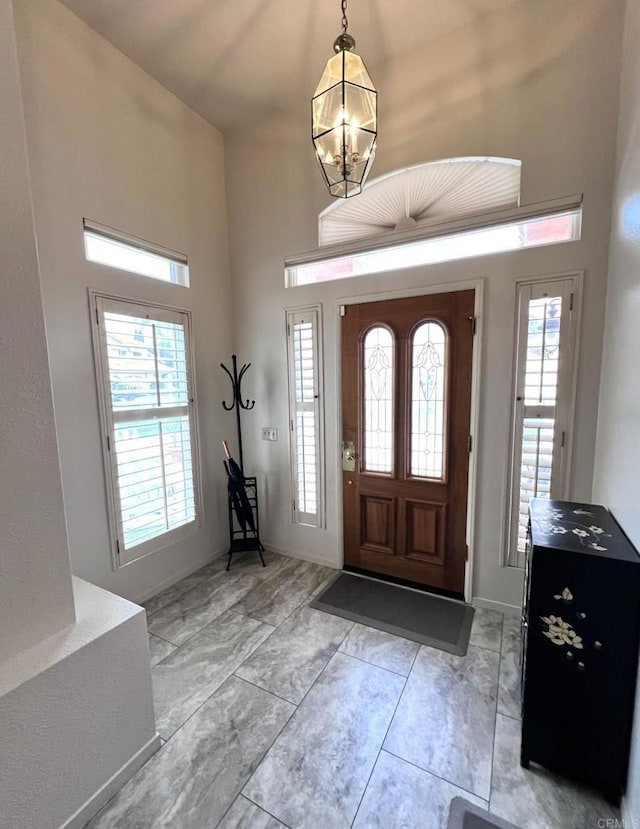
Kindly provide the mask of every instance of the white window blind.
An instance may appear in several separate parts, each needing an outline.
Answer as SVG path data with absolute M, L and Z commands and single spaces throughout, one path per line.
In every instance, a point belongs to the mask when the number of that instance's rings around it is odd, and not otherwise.
M 176 541 L 193 530 L 198 522 L 198 506 L 189 317 L 186 313 L 95 295 L 96 358 L 100 398 L 102 403 L 105 452 L 111 523 L 117 564 L 123 565 Z
M 577 315 L 578 277 L 520 284 L 518 288 L 518 317 L 514 389 L 511 482 L 509 498 L 509 525 L 507 559 L 512 566 L 523 567 L 529 502 L 531 498 L 562 498 L 568 495 L 569 451 L 571 440 Z
M 289 379 L 292 486 L 292 510 L 294 523 L 320 527 L 323 523 L 322 449 L 323 437 L 322 409 L 320 405 L 321 366 L 320 307 L 287 312 L 288 369 Z

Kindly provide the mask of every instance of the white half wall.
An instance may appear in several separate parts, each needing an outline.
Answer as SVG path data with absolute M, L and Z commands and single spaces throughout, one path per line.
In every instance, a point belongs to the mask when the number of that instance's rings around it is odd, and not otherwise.
M 598 426 L 597 452 L 594 482 L 594 500 L 608 505 L 634 546 L 640 551 L 640 51 L 640 5 L 634 0 L 627 2 L 621 82 L 616 183 L 613 206 L 606 321 Z M 640 825 L 640 682 L 636 698 L 628 788 L 624 806 L 629 826 Z
M 77 610 L 77 623 L 3 664 L 0 679 L 0 733 L 3 739 L 0 754 L 0 829 L 79 829 L 161 744 L 155 729 L 145 612 L 142 608 L 74 577 L 73 584 Z
M 585 285 L 571 497 L 588 500 L 591 495 L 608 250 L 610 203 L 614 171 L 619 64 L 623 3 L 585 0 L 577 4 L 542 0 L 536 3 L 516 2 L 449 32 L 391 62 L 376 63 L 376 54 L 363 54 L 379 92 L 379 141 L 373 177 L 415 163 L 456 156 L 499 156 L 522 159 L 522 203 L 528 203 L 580 192 L 585 196 L 582 240 L 571 244 L 293 289 L 284 289 L 284 256 L 317 247 L 317 216 L 330 200 L 316 163 L 310 139 L 309 101 L 323 66 L 305 66 L 310 98 L 283 100 L 280 110 L 226 136 L 227 184 L 236 340 L 240 360 L 253 362 L 255 410 L 246 416 L 245 455 L 252 471 L 264 480 L 263 520 L 265 543 L 336 566 L 342 564 L 342 543 L 337 370 L 339 321 L 334 308 L 341 298 L 442 285 L 452 289 L 459 281 L 486 279 L 479 433 L 475 442 L 479 456 L 474 595 L 481 600 L 520 605 L 522 571 L 502 566 L 515 307 L 515 281 L 519 278 L 585 270 Z M 284 308 L 322 302 L 324 315 L 324 397 L 326 432 L 327 527 L 319 530 L 291 524 Z M 260 428 L 278 426 L 279 442 L 262 442 Z
M 0 661 L 74 622 L 73 596 L 56 439 L 34 229 L 23 112 L 11 0 L 0 0 L 0 99 L 3 108 L 0 123 L 0 277 L 2 288 L 0 313 Z
M 229 393 L 219 362 L 229 360 L 231 345 L 231 312 L 225 206 L 223 142 L 221 134 L 55 0 L 25 0 L 16 4 L 17 30 L 46 323 L 72 567 L 74 574 L 131 599 L 142 600 L 210 559 L 226 542 L 226 482 L 221 462 L 221 440 L 234 434 L 233 416 L 222 412 L 221 400 Z M 184 308 L 193 311 L 197 408 L 202 466 L 204 521 L 198 533 L 114 572 L 109 544 L 106 498 L 87 289 Z M 168 284 L 84 261 L 83 216 L 189 255 L 191 288 Z

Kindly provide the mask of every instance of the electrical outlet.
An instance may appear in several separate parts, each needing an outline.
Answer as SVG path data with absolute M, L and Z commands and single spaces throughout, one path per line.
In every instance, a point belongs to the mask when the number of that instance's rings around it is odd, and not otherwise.
M 278 441 L 278 431 L 276 427 L 262 427 L 262 441 Z

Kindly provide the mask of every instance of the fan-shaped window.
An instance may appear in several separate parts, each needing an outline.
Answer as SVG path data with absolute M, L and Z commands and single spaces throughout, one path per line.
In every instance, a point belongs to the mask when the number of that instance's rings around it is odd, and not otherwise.
M 364 404 L 364 469 L 370 472 L 393 473 L 393 427 L 394 367 L 394 339 L 390 330 L 382 326 L 374 326 L 366 333 L 363 342 Z
M 428 478 L 441 479 L 445 478 L 445 449 L 446 443 L 445 424 L 447 361 L 447 340 L 446 333 L 442 325 L 433 321 L 421 323 L 414 331 L 411 343 L 411 364 L 412 368 L 410 470 L 412 476 Z
M 404 168 L 370 181 L 357 198 L 331 204 L 319 217 L 319 246 L 356 240 L 398 230 L 406 230 L 460 218 L 518 206 L 520 195 L 521 162 L 515 159 L 479 157 L 440 160 Z

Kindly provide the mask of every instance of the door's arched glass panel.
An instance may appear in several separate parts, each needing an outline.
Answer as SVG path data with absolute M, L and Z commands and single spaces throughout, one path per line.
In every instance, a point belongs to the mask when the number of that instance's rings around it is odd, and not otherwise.
M 420 324 L 414 331 L 411 347 L 411 428 L 410 451 L 410 475 L 418 477 L 444 479 L 445 447 L 446 441 L 445 422 L 447 359 L 446 334 L 442 324 L 431 321 Z
M 382 326 L 375 326 L 366 333 L 363 344 L 364 392 L 364 419 L 363 454 L 364 458 L 363 469 L 370 472 L 393 473 L 393 449 L 394 341 L 390 330 Z

